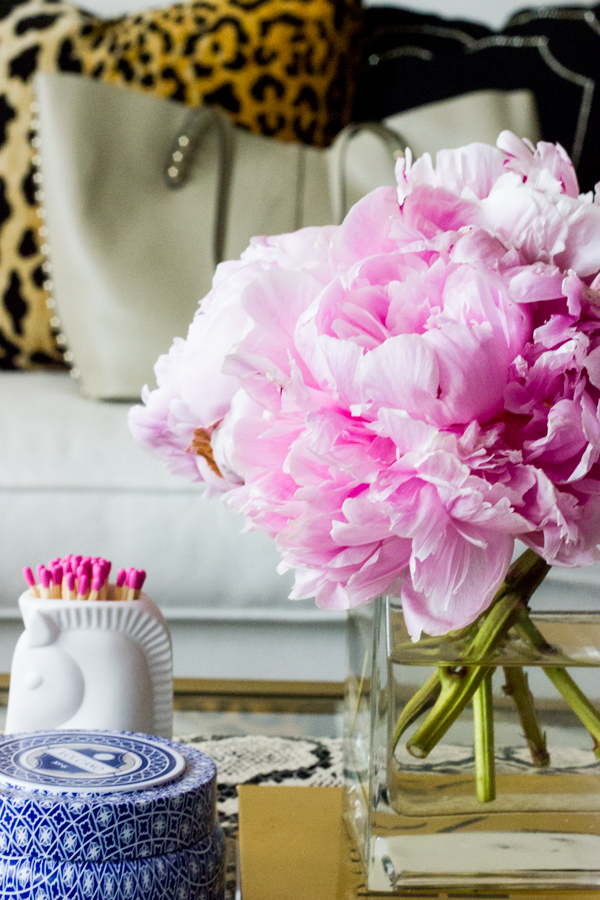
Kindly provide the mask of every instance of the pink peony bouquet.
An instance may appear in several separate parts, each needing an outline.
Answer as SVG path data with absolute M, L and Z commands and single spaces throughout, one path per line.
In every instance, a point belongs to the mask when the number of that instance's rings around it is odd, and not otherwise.
M 143 404 L 130 411 L 130 427 L 136 439 L 177 473 L 205 483 L 251 523 L 274 537 L 282 556 L 281 570 L 295 570 L 294 598 L 316 597 L 319 606 L 342 609 L 363 604 L 386 592 L 400 595 L 411 637 L 443 634 L 469 625 L 489 606 L 507 573 L 517 537 L 552 566 L 592 565 L 600 556 L 600 195 L 580 194 L 573 166 L 560 145 L 525 143 L 504 131 L 496 148 L 480 144 L 438 153 L 435 166 L 428 154 L 413 162 L 409 153 L 397 164 L 397 188 L 379 187 L 356 205 L 340 227 L 307 228 L 293 234 L 255 238 L 239 260 L 222 263 L 184 341 L 179 338 L 157 364 L 158 390 L 144 390 Z

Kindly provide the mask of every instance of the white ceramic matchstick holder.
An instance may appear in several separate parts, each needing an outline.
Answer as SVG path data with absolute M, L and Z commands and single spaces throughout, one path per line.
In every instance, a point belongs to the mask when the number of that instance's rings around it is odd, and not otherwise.
M 6 733 L 27 732 L 45 729 L 99 729 L 140 732 L 170 738 L 172 734 L 173 696 L 171 640 L 167 624 L 159 609 L 144 592 L 137 601 L 103 601 L 48 599 L 34 597 L 28 589 L 18 598 L 25 629 L 17 643 L 12 663 L 6 725 Z

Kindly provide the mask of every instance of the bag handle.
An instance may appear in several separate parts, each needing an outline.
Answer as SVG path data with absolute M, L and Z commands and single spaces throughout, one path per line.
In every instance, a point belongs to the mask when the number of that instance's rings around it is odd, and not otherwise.
M 337 174 L 334 169 L 334 186 L 335 194 L 333 198 L 334 213 L 336 224 L 341 224 L 348 211 L 347 195 L 348 191 L 347 178 L 347 157 L 351 142 L 359 135 L 363 133 L 371 133 L 382 141 L 391 158 L 394 162 L 403 155 L 407 147 L 407 143 L 399 133 L 379 122 L 366 122 L 362 123 L 353 123 L 347 126 L 341 131 L 336 140 L 336 154 L 338 161 Z
M 168 188 L 175 190 L 184 187 L 190 177 L 194 161 L 198 153 L 203 139 L 210 128 L 214 126 L 219 146 L 217 182 L 217 199 L 213 240 L 213 254 L 215 266 L 224 259 L 230 189 L 232 176 L 235 145 L 233 127 L 227 116 L 216 109 L 208 106 L 202 106 L 189 112 L 180 130 L 175 137 L 164 171 L 164 179 Z

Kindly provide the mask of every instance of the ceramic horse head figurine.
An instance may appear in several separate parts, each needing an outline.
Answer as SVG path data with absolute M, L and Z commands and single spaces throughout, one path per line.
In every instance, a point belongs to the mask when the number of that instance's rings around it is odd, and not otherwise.
M 132 601 L 47 599 L 36 597 L 28 590 L 18 600 L 26 628 L 16 644 L 12 665 L 6 727 L 7 733 L 52 729 L 99 729 L 142 732 L 170 738 L 172 734 L 172 649 L 168 627 L 159 609 L 146 594 Z

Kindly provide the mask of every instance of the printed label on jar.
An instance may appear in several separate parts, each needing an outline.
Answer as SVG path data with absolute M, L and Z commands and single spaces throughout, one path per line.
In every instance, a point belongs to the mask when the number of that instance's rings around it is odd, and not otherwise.
M 182 774 L 186 766 L 185 758 L 172 747 L 135 735 L 100 733 L 96 736 L 91 732 L 52 731 L 20 735 L 0 741 L 0 782 L 40 790 L 64 793 L 108 793 L 145 790 L 172 781 Z

